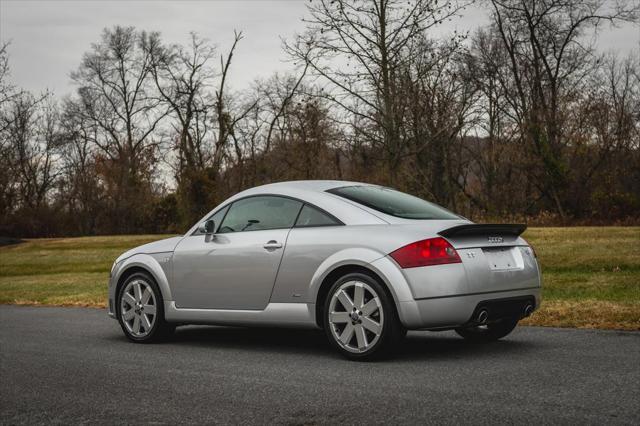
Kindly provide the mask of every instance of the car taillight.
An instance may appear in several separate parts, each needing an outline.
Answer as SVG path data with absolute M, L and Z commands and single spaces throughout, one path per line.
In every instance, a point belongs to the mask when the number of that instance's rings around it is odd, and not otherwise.
M 414 242 L 394 251 L 389 255 L 403 268 L 411 268 L 416 267 L 457 263 L 462 263 L 458 254 L 448 241 L 440 237 Z

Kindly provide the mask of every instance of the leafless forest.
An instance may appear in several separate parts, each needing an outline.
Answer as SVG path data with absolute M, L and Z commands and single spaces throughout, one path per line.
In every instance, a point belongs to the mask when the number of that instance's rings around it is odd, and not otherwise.
M 625 21 L 638 21 L 637 2 L 610 3 L 603 0 L 479 0 L 492 13 L 489 25 L 472 32 L 433 37 L 435 27 L 457 16 L 464 4 L 451 0 L 315 0 L 310 2 L 305 32 L 288 37 L 282 44 L 291 65 L 288 73 L 264 77 L 243 88 L 230 88 L 228 79 L 234 72 L 234 57 L 253 54 L 243 49 L 243 33 L 229 34 L 229 40 L 205 40 L 194 34 L 187 45 L 173 45 L 157 33 L 130 27 L 106 28 L 70 74 L 77 91 L 63 100 L 50 93 L 30 93 L 11 84 L 11 59 L 3 45 L 0 56 L 0 235 L 19 237 L 183 231 L 224 198 L 245 188 L 269 182 L 298 179 L 350 179 L 384 184 L 429 199 L 475 220 L 522 220 L 544 224 L 638 222 L 640 207 L 640 48 L 630 57 L 598 52 L 594 46 L 600 31 Z

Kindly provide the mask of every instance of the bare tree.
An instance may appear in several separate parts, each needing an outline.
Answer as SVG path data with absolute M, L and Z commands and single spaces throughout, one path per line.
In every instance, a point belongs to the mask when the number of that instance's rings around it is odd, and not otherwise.
M 522 133 L 521 137 L 537 164 L 531 169 L 540 171 L 531 175 L 542 194 L 553 203 L 555 209 L 563 218 L 566 214 L 563 200 L 563 191 L 567 189 L 569 168 L 564 151 L 568 142 L 564 132 L 567 114 L 571 109 L 571 103 L 584 88 L 585 77 L 592 72 L 594 63 L 594 49 L 587 37 L 596 33 L 601 24 L 637 19 L 638 6 L 630 2 L 617 2 L 610 7 L 610 3 L 603 0 L 489 0 L 493 10 L 491 21 L 494 31 L 506 50 L 509 75 L 509 79 L 502 83 L 512 85 L 507 93 L 511 111 Z
M 172 125 L 173 130 L 178 136 L 177 146 L 179 161 L 178 176 L 185 169 L 203 169 L 207 163 L 210 155 L 204 145 L 207 138 L 212 114 L 208 115 L 208 110 L 213 107 L 212 99 L 208 99 L 208 90 L 212 89 L 216 75 L 212 62 L 216 54 L 215 48 L 192 32 L 189 48 L 179 45 L 164 46 L 156 39 L 156 43 L 148 45 L 152 59 L 151 72 L 162 99 L 169 105 L 171 117 L 176 121 Z
M 163 102 L 169 106 L 171 123 L 171 132 L 176 135 L 175 149 L 177 153 L 177 164 L 175 168 L 175 175 L 182 222 L 191 223 L 202 215 L 209 205 L 213 185 L 207 170 L 215 156 L 213 119 L 215 114 L 213 97 L 210 92 L 218 75 L 212 63 L 216 54 L 215 48 L 192 32 L 190 45 L 186 48 L 180 45 L 165 46 L 161 44 L 159 38 L 147 45 L 152 58 L 151 73 Z
M 470 119 L 477 102 L 477 88 L 473 81 L 469 79 L 462 62 L 463 57 L 458 38 L 447 42 L 439 42 L 419 37 L 414 42 L 414 58 L 400 77 L 400 84 L 407 111 L 403 113 L 405 124 L 403 131 L 408 143 L 404 156 L 413 166 L 403 179 L 408 187 L 415 193 L 426 196 L 445 205 L 456 208 L 456 195 L 463 183 L 466 164 L 463 160 L 460 142 L 471 125 Z
M 4 188 L 3 201 L 12 201 L 10 205 L 3 205 L 4 215 L 19 212 L 19 219 L 24 226 L 25 233 L 32 234 L 46 233 L 47 217 L 43 217 L 49 204 L 50 198 L 60 171 L 57 161 L 59 142 L 59 118 L 57 106 L 50 95 L 43 98 L 34 96 L 24 91 L 10 100 L 5 112 L 8 125 L 2 133 L 5 157 L 4 162 L 8 169 L 7 187 Z
M 75 219 L 74 231 L 83 235 L 95 233 L 101 224 L 107 221 L 103 201 L 105 197 L 104 186 L 100 181 L 97 165 L 101 150 L 94 143 L 98 136 L 99 129 L 78 110 L 78 104 L 71 99 L 66 99 L 63 106 L 61 122 L 61 144 L 60 149 L 61 161 L 64 172 L 62 182 L 64 189 L 60 195 L 60 199 L 66 212 Z
M 167 114 L 151 78 L 152 60 L 150 45 L 155 44 L 159 34 L 154 33 L 138 32 L 132 27 L 117 27 L 105 29 L 99 42 L 92 45 L 92 49 L 84 55 L 81 66 L 72 75 L 72 79 L 78 86 L 77 112 L 97 130 L 91 136 L 108 163 L 109 179 L 113 181 L 112 195 L 115 211 L 123 215 L 120 225 L 124 231 L 144 219 L 131 217 L 132 211 L 141 211 L 133 207 L 150 192 L 150 175 L 159 142 L 154 136 L 160 122 Z
M 405 143 L 402 132 L 404 104 L 398 82 L 402 70 L 410 64 L 416 54 L 413 41 L 430 29 L 455 15 L 463 7 L 458 1 L 414 0 L 410 1 L 382 0 L 359 0 L 355 1 L 337 0 L 320 0 L 309 5 L 310 18 L 306 21 L 308 30 L 286 46 L 286 50 L 295 58 L 306 63 L 325 86 L 323 96 L 335 103 L 355 119 L 345 119 L 359 126 L 353 130 L 354 137 L 361 135 L 365 137 L 370 145 L 383 152 L 389 176 L 394 181 Z
M 14 85 L 10 83 L 9 79 L 10 73 L 8 52 L 9 42 L 0 45 L 0 112 L 12 98 L 16 96 L 16 89 Z M 0 126 L 0 131 L 3 129 Z
M 236 120 L 232 117 L 226 105 L 226 87 L 229 71 L 237 44 L 241 41 L 243 37 L 242 32 L 234 32 L 234 41 L 226 57 L 220 56 L 221 79 L 215 93 L 215 106 L 217 125 L 217 134 L 214 151 L 213 166 L 215 170 L 219 170 L 226 145 L 229 137 L 233 132 L 233 128 Z
M 513 89 L 508 66 L 508 56 L 500 39 L 483 27 L 473 35 L 468 52 L 465 56 L 466 78 L 478 89 L 478 97 L 474 106 L 474 137 L 469 139 L 463 146 L 472 160 L 468 168 L 468 183 L 463 190 L 472 203 L 481 211 L 492 216 L 497 216 L 510 212 L 526 210 L 528 201 L 538 197 L 527 180 L 522 178 L 524 166 L 517 121 L 509 104 L 509 93 Z
M 7 108 L 10 100 L 14 97 L 14 87 L 9 81 L 10 70 L 9 67 L 8 48 L 9 44 L 5 43 L 0 46 L 0 217 L 2 223 L 6 223 L 8 219 L 8 215 L 15 203 L 16 191 L 14 185 L 14 177 L 12 173 L 12 151 L 7 136 L 6 131 L 10 124 Z
M 636 201 L 632 198 L 621 194 L 639 194 L 640 164 L 640 81 L 638 73 L 640 65 L 640 57 L 637 53 L 626 58 L 618 58 L 612 55 L 606 56 L 597 72 L 589 76 L 589 90 L 585 91 L 579 108 L 573 111 L 571 116 L 576 125 L 569 127 L 572 144 L 567 149 L 574 176 L 570 192 L 565 200 L 580 216 L 595 211 L 605 214 L 619 214 L 623 212 L 612 212 L 607 208 L 603 209 L 599 206 L 621 205 L 631 209 Z M 620 192 L 611 189 L 611 182 L 621 182 L 625 190 Z

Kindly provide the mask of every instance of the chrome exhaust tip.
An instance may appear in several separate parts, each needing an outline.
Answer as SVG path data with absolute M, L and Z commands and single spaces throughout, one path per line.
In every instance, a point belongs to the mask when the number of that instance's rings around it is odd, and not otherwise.
M 525 317 L 526 317 L 530 316 L 533 312 L 534 309 L 532 305 L 531 304 L 527 304 L 524 309 L 523 313 Z
M 480 311 L 477 316 L 477 322 L 481 324 L 482 324 L 486 323 L 488 318 L 488 314 L 487 310 L 484 309 Z

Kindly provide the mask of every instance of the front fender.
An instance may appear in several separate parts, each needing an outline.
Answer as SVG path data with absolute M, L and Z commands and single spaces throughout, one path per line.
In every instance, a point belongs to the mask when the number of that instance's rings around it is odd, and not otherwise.
M 162 294 L 162 297 L 165 303 L 173 300 L 168 279 L 165 272 L 159 262 L 152 255 L 146 254 L 137 254 L 127 258 L 117 265 L 111 276 L 109 292 L 110 307 L 115 307 L 116 294 L 117 284 L 125 273 L 132 268 L 136 267 L 143 269 L 153 277 L 158 285 Z M 171 253 L 163 253 L 164 258 L 171 258 Z M 112 313 L 116 310 L 112 308 L 110 311 Z

